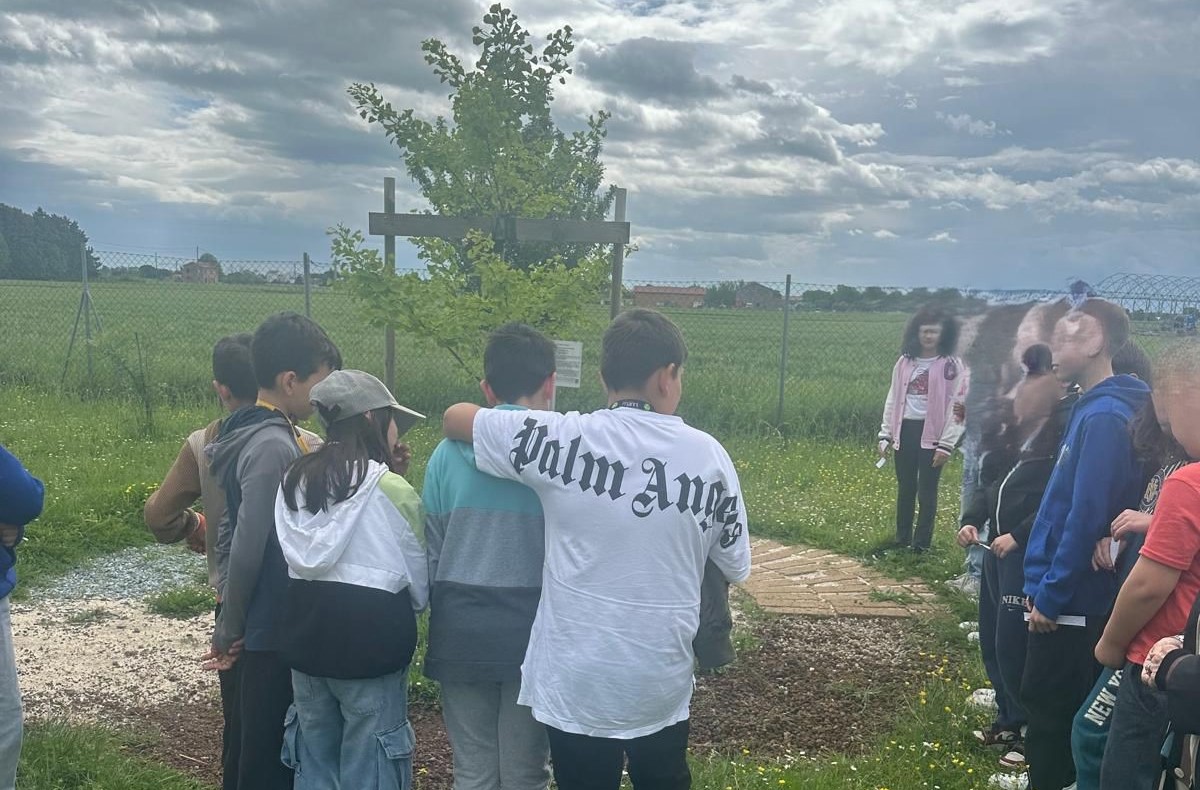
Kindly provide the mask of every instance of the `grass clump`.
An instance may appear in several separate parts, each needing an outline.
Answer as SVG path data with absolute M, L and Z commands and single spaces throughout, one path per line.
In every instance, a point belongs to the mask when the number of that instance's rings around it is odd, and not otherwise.
M 175 619 L 188 619 L 213 612 L 216 603 L 214 591 L 206 585 L 193 584 L 148 596 L 146 600 L 147 607 L 152 613 Z

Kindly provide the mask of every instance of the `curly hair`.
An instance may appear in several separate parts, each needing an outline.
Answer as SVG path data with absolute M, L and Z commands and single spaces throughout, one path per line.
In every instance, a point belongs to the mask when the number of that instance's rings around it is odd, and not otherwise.
M 959 322 L 954 316 L 939 308 L 932 306 L 922 307 L 909 321 L 903 335 L 901 353 L 904 357 L 915 358 L 921 355 L 920 327 L 935 324 L 940 324 L 942 331 L 937 351 L 939 356 L 953 356 L 957 350 L 960 330 Z

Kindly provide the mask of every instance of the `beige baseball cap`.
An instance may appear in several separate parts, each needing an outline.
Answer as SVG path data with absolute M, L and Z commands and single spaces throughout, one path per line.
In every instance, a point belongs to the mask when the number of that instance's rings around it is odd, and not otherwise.
M 392 394 L 380 380 L 367 372 L 352 369 L 334 371 L 311 389 L 310 401 L 321 408 L 322 422 L 328 417 L 330 423 L 383 408 L 391 408 L 395 413 L 395 420 L 399 433 L 403 434 L 419 420 L 424 419 L 425 415 L 399 404 Z

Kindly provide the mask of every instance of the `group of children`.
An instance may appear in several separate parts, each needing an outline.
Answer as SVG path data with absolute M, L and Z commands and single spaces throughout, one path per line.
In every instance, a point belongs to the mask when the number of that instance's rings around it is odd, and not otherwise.
M 974 734 L 982 745 L 1003 747 L 1002 766 L 1027 770 L 1027 774 L 996 774 L 991 786 L 1051 790 L 1149 790 L 1160 787 L 1168 729 L 1174 720 L 1177 736 L 1170 766 L 1192 771 L 1195 756 L 1181 745 L 1194 726 L 1175 714 L 1197 700 L 1195 636 L 1183 637 L 1200 590 L 1200 465 L 1188 463 L 1200 455 L 1200 347 L 1186 341 L 1163 352 L 1152 374 L 1131 342 L 1128 316 L 1117 304 L 1089 298 L 1058 319 L 1048 345 L 1032 344 L 1023 350 L 1024 380 L 976 418 L 982 421 L 979 489 L 964 506 L 959 543 L 968 548 L 990 533 L 980 597 L 980 634 L 985 667 L 995 691 L 997 714 L 993 725 Z
M 429 459 L 420 497 L 404 478 L 412 452 L 399 439 L 422 415 L 400 405 L 382 383 L 363 371 L 343 370 L 339 351 L 317 324 L 295 313 L 271 316 L 253 334 L 222 338 L 213 353 L 214 388 L 229 414 L 190 436 L 162 486 L 146 503 L 146 523 L 163 542 L 184 541 L 207 554 L 218 603 L 214 636 L 204 666 L 219 671 L 224 715 L 224 788 L 408 788 L 415 740 L 407 714 L 408 673 L 417 641 L 416 613 L 431 606 L 425 674 L 441 683 L 444 719 L 453 748 L 455 788 L 548 787 L 616 790 L 626 769 L 636 788 L 688 788 L 691 782 L 686 756 L 694 663 L 716 665 L 729 661 L 728 584 L 748 578 L 751 560 L 744 504 L 734 466 L 719 442 L 674 416 L 682 394 L 687 348 L 676 325 L 658 312 L 636 309 L 620 314 L 604 334 L 601 372 L 610 408 L 590 414 L 554 412 L 555 347 L 528 325 L 506 325 L 488 338 L 482 392 L 490 408 L 458 403 L 444 412 L 445 439 Z M 296 425 L 315 414 L 325 433 L 319 438 Z

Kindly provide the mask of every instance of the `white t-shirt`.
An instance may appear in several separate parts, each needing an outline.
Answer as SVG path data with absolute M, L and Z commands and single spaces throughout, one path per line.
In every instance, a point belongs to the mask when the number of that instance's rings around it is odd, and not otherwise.
M 931 367 L 937 358 L 933 358 L 920 358 L 915 360 L 915 366 L 906 389 L 904 420 L 925 420 L 928 412 L 929 372 Z
M 750 571 L 749 539 L 738 478 L 727 452 L 712 436 L 688 426 L 678 417 L 622 408 L 587 414 L 483 409 L 474 420 L 474 447 L 477 467 L 488 474 L 525 483 L 539 495 L 545 513 L 546 553 L 542 594 L 523 667 L 519 703 L 531 707 L 536 720 L 562 731 L 596 737 L 630 739 L 650 735 L 687 718 L 693 685 L 693 641 L 698 627 L 701 583 L 707 558 L 711 558 L 732 582 L 745 581 Z

